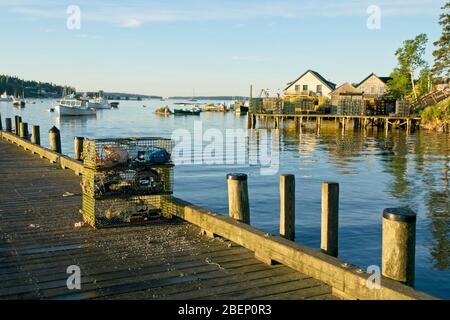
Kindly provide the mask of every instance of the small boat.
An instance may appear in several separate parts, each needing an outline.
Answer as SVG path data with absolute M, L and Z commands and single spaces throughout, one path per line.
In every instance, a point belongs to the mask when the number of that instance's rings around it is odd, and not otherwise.
M 13 106 L 17 108 L 24 108 L 26 106 L 26 102 L 22 99 L 14 97 L 13 100 Z
M 103 97 L 103 93 L 104 92 L 100 91 L 95 98 L 89 100 L 89 106 L 96 109 L 111 109 L 111 106 L 106 98 Z
M 12 100 L 10 96 L 8 96 L 6 90 L 0 97 L 0 102 L 4 101 L 7 102 L 5 101 L 10 101 Z
M 177 115 L 200 115 L 201 111 L 201 109 L 197 106 L 195 106 L 190 109 L 186 107 L 185 107 L 181 109 L 174 109 L 174 114 Z
M 112 108 L 118 108 L 119 104 L 119 102 L 110 102 L 111 109 Z
M 234 110 L 236 115 L 244 115 L 248 113 L 249 109 L 249 107 L 244 104 L 240 102 L 235 102 L 234 106 Z
M 166 105 L 167 106 L 163 106 L 159 108 L 154 111 L 154 114 L 160 115 L 164 115 L 164 116 L 173 114 L 172 110 Z
M 62 98 L 59 102 L 55 108 L 59 115 L 60 116 L 76 116 L 95 115 L 97 109 L 90 107 L 90 102 L 86 100 L 82 99 L 72 98 Z
M 49 108 L 44 111 L 48 112 L 53 112 L 56 110 L 53 108 Z

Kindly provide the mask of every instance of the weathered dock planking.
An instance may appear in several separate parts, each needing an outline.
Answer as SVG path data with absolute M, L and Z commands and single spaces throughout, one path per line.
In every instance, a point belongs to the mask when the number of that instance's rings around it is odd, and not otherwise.
M 180 220 L 161 220 L 145 226 L 95 230 L 89 227 L 74 228 L 74 224 L 83 219 L 79 213 L 81 202 L 80 180 L 72 173 L 22 150 L 4 140 L 0 140 L 0 299 L 282 299 L 337 299 L 331 293 L 332 287 L 283 265 L 269 266 L 255 259 L 253 252 L 227 240 L 201 236 L 199 227 Z M 65 272 L 70 265 L 78 265 L 81 269 L 82 277 L 81 290 L 69 290 L 65 284 L 69 275 Z
M 287 183 L 280 177 L 280 236 L 268 234 L 249 225 L 247 176 L 240 174 L 228 175 L 230 217 L 214 213 L 172 196 L 163 207 L 163 216 L 176 218 L 156 221 L 147 226 L 95 230 L 88 227 L 75 228 L 75 223 L 80 221 L 81 193 L 78 178 L 59 168 L 72 170 L 78 175 L 83 174 L 83 163 L 56 152 L 61 141 L 55 141 L 51 151 L 8 131 L 0 131 L 0 254 L 0 299 L 21 299 L 30 298 L 53 299 L 305 299 L 435 299 L 403 283 L 413 284 L 414 275 L 415 223 L 415 213 L 405 214 L 396 209 L 388 209 L 383 212 L 383 238 L 389 239 L 389 245 L 383 246 L 383 275 L 377 288 L 368 285 L 369 274 L 359 268 L 337 258 L 337 241 L 338 187 L 333 194 L 325 192 L 323 211 L 322 238 L 323 252 L 315 250 L 289 240 L 293 235 L 287 236 L 286 229 L 294 228 L 295 182 Z M 77 291 L 67 289 L 67 267 L 71 265 L 78 265 L 82 271 L 82 289 Z M 405 253 L 403 260 L 393 259 L 400 251 Z M 42 159 L 32 156 L 27 150 L 39 155 Z M 52 128 L 50 135 L 60 132 Z

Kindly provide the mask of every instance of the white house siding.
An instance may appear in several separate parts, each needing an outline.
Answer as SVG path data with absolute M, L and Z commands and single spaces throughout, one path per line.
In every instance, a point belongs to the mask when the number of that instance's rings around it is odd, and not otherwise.
M 304 92 L 303 88 L 304 84 L 308 86 L 307 92 L 309 93 L 311 91 L 317 94 L 317 85 L 322 85 L 322 95 L 330 97 L 331 89 L 311 72 L 308 72 L 301 78 L 291 85 L 285 92 L 286 95 L 292 95 L 301 94 Z

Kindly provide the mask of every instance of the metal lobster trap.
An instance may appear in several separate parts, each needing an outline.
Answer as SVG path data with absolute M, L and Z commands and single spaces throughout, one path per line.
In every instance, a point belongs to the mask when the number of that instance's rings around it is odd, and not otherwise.
M 168 201 L 163 199 L 170 196 L 163 196 L 151 195 L 149 196 L 134 196 L 126 198 L 110 198 L 98 200 L 88 196 L 83 196 L 82 211 L 84 221 L 92 226 L 96 228 L 112 227 L 123 226 L 131 224 L 144 224 L 162 217 L 163 207 Z
M 140 195 L 167 195 L 173 193 L 173 166 L 170 165 L 145 168 L 95 171 L 91 169 L 85 169 L 82 178 L 81 186 L 84 195 L 99 199 L 111 197 L 126 197 Z
M 146 168 L 144 167 L 171 165 L 171 155 L 174 143 L 171 139 L 155 137 L 142 137 L 140 138 L 127 138 L 105 139 L 85 139 L 83 146 L 83 156 L 85 168 L 96 170 L 128 169 L 139 168 Z

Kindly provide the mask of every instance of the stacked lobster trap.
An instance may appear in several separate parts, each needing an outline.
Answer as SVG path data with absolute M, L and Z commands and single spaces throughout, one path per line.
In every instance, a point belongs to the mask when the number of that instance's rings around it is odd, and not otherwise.
M 173 164 L 171 160 L 171 155 L 173 147 L 173 140 L 161 138 L 123 138 L 121 139 L 85 139 L 83 148 L 84 170 L 81 184 L 83 193 L 83 206 L 82 210 L 84 221 L 95 227 L 104 227 L 132 223 L 144 223 L 161 216 L 162 207 L 165 202 L 163 197 L 169 197 L 173 192 Z

